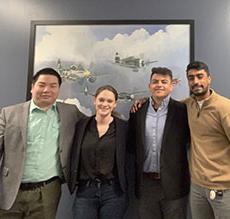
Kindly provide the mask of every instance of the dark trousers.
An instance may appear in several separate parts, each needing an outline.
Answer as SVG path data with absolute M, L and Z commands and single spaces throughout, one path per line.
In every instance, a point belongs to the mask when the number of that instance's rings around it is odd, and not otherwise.
M 75 219 L 123 219 L 124 215 L 127 208 L 127 195 L 121 191 L 119 184 L 112 180 L 111 183 L 93 183 L 95 182 L 87 183 L 80 183 L 76 195 L 73 206 L 73 214 Z
M 22 190 L 20 189 L 13 205 L 9 210 L 0 210 L 0 218 L 3 219 L 55 219 L 57 209 L 61 193 L 61 186 L 60 181 L 61 180 L 57 179 L 44 186 L 30 190 Z
M 142 219 L 186 219 L 186 213 L 188 197 L 187 196 L 179 199 L 173 200 L 169 200 L 165 199 L 163 191 L 161 186 L 160 179 L 158 180 L 149 179 L 144 177 L 143 182 L 143 184 L 141 188 L 141 197 L 139 201 L 139 218 Z

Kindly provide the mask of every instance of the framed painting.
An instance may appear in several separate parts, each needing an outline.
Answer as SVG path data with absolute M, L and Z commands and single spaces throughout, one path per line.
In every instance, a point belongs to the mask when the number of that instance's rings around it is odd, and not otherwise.
M 88 115 L 94 114 L 93 109 L 92 97 L 96 89 L 102 85 L 109 84 L 115 87 L 119 94 L 117 111 L 125 118 L 128 118 L 129 109 L 134 99 L 149 95 L 148 90 L 148 85 L 152 67 L 166 67 L 171 69 L 176 83 L 172 96 L 177 99 L 181 99 L 189 96 L 185 70 L 188 63 L 194 59 L 194 20 L 86 20 L 66 21 L 32 21 L 30 42 L 28 76 L 27 99 L 31 97 L 30 93 L 32 76 L 40 69 L 46 67 L 51 67 L 57 70 L 63 80 L 59 96 L 59 100 L 64 102 L 76 104 L 81 111 Z

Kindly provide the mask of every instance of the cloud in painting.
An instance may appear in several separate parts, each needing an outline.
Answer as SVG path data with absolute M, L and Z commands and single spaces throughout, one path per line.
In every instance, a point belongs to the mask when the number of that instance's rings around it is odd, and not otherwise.
M 75 62 L 82 62 L 88 65 L 91 63 L 102 62 L 106 60 L 113 60 L 115 53 L 118 52 L 122 57 L 137 56 L 150 60 L 158 60 L 159 65 L 172 66 L 181 66 L 186 65 L 189 58 L 188 50 L 189 44 L 188 36 L 189 30 L 189 25 L 169 25 L 151 35 L 145 28 L 140 28 L 135 30 L 130 34 L 120 34 L 119 32 L 112 38 L 106 38 L 98 41 L 93 31 L 96 27 L 94 29 L 84 25 L 72 26 L 65 25 L 63 26 L 47 26 L 45 35 L 39 37 L 39 42 L 36 42 L 35 58 L 36 64 L 41 64 L 44 62 L 54 61 L 60 58 L 61 60 Z M 97 28 L 105 28 L 98 25 Z M 113 28 L 117 28 L 115 24 Z M 37 32 L 39 35 L 39 28 Z
M 75 62 L 86 62 L 90 57 L 90 50 L 94 47 L 96 42 L 94 38 L 93 34 L 88 27 L 84 26 L 77 27 L 71 26 L 48 26 L 46 29 L 46 34 L 39 36 L 40 41 L 36 43 L 35 56 L 35 64 L 46 62 L 51 62 L 56 60 L 59 58 L 70 61 Z M 37 31 L 39 35 L 39 28 Z

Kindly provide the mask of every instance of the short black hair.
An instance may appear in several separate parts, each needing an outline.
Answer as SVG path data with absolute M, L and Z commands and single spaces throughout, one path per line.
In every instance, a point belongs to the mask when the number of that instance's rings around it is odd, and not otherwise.
M 95 95 L 96 98 L 102 91 L 106 90 L 110 91 L 114 94 L 116 102 L 118 98 L 118 92 L 117 91 L 113 86 L 109 85 L 105 85 L 100 87 L 96 90 Z
M 60 75 L 57 71 L 52 68 L 44 68 L 35 73 L 35 75 L 33 75 L 32 82 L 32 84 L 35 84 L 38 79 L 40 75 L 52 75 L 56 77 L 57 77 L 59 85 L 60 86 L 61 86 L 62 80 L 61 76 Z
M 168 75 L 171 79 L 173 78 L 172 73 L 173 72 L 169 69 L 165 67 L 153 67 L 151 71 L 150 81 L 152 77 L 154 74 Z
M 208 66 L 206 63 L 199 61 L 194 61 L 190 63 L 187 65 L 186 73 L 188 74 L 188 71 L 192 69 L 199 70 L 203 70 L 207 73 L 208 77 L 210 74 Z

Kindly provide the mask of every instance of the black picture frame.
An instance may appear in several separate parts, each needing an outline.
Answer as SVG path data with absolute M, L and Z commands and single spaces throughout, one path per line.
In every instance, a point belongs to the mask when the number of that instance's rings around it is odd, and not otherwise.
M 121 110 L 128 108 L 132 100 L 141 96 L 142 90 L 144 96 L 148 95 L 143 90 L 143 84 L 147 86 L 151 68 L 155 66 L 161 66 L 168 67 L 177 73 L 175 78 L 180 82 L 175 95 L 178 100 L 189 94 L 185 77 L 185 69 L 187 64 L 194 60 L 194 20 L 186 20 L 41 20 L 31 21 L 27 86 L 27 100 L 31 99 L 31 84 L 34 73 L 39 69 L 45 67 L 52 67 L 57 69 L 59 60 L 63 70 L 58 69 L 64 80 L 60 94 L 60 99 L 66 99 L 73 89 L 75 94 L 69 96 L 71 98 L 78 93 L 82 93 L 80 99 L 90 99 L 86 101 L 86 108 L 90 107 L 91 96 L 97 87 L 102 84 L 109 83 L 118 88 L 120 99 L 123 103 Z M 79 75 L 70 73 L 76 71 L 80 64 L 83 69 L 90 71 L 88 73 L 94 76 L 90 78 L 81 78 Z

